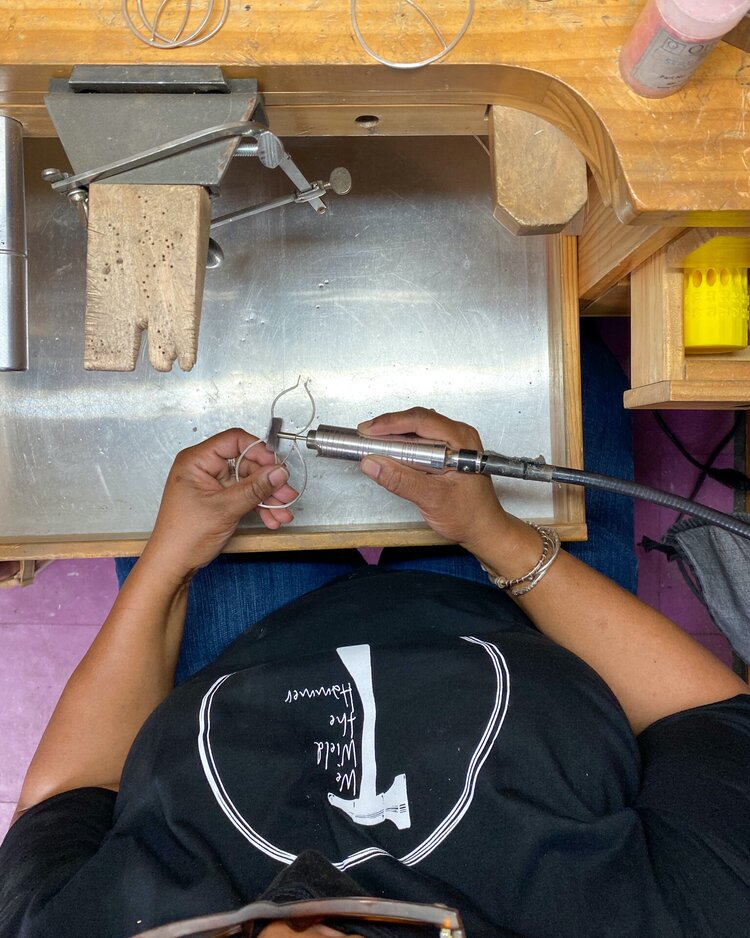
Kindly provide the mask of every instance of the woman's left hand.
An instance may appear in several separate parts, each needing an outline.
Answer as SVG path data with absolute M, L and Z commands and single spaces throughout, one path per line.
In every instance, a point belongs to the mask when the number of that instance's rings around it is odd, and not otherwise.
M 461 473 L 455 470 L 439 472 L 426 472 L 385 457 L 367 456 L 361 463 L 362 471 L 384 488 L 416 505 L 425 521 L 435 532 L 450 541 L 457 543 L 477 556 L 486 542 L 494 543 L 505 537 L 513 522 L 500 505 L 491 480 L 487 476 Z M 420 406 L 405 411 L 384 414 L 360 424 L 357 429 L 367 437 L 410 434 L 427 441 L 443 441 L 453 450 L 483 450 L 479 434 L 475 428 Z
M 257 438 L 241 429 L 234 427 L 180 452 L 175 459 L 166 483 L 154 529 L 144 552 L 144 559 L 157 563 L 165 574 L 179 581 L 187 579 L 218 556 L 234 533 L 239 522 L 249 511 L 257 510 L 266 527 L 273 530 L 294 519 L 291 510 L 282 507 L 258 508 L 259 504 L 282 505 L 293 500 L 298 494 L 287 482 L 288 473 L 282 466 L 276 465 L 274 455 L 261 443 L 250 450 L 240 465 L 240 481 L 236 482 L 227 460 L 236 459 L 245 448 Z

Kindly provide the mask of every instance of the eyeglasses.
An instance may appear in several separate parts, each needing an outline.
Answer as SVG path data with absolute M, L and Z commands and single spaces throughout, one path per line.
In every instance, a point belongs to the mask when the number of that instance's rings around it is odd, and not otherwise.
M 139 933 L 138 938 L 227 938 L 231 936 L 252 936 L 257 922 L 286 921 L 293 929 L 301 931 L 316 924 L 335 919 L 360 920 L 425 927 L 425 938 L 432 934 L 436 938 L 467 938 L 459 915 L 456 911 L 440 905 L 430 905 L 366 897 L 305 900 L 286 903 L 258 901 L 231 912 L 203 916 L 169 924 Z

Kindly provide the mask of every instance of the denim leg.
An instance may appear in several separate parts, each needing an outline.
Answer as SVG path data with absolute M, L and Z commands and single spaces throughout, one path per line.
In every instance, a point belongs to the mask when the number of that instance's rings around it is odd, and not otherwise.
M 625 374 L 614 357 L 598 336 L 595 322 L 583 320 L 581 326 L 582 399 L 585 469 L 626 479 L 633 479 L 632 434 L 630 415 L 623 407 L 622 398 L 628 384 Z M 634 544 L 632 499 L 587 488 L 585 495 L 588 530 L 588 541 L 567 543 L 565 547 L 569 552 L 631 592 L 636 593 L 637 563 Z M 484 583 L 488 580 L 479 563 L 469 554 L 454 546 L 425 549 L 384 549 L 379 565 L 392 569 L 412 569 L 436 572 Z
M 363 565 L 362 557 L 356 550 L 309 552 L 304 551 L 273 554 L 224 554 L 197 573 L 191 584 L 184 634 L 175 680 L 177 685 L 214 660 L 224 648 L 262 618 L 286 604 Z M 121 558 L 116 560 L 118 580 L 121 587 L 137 558 Z
M 487 585 L 489 581 L 476 558 L 462 548 L 450 547 L 414 548 L 385 548 L 381 555 L 378 566 L 390 570 L 412 570 L 437 573 Z
M 581 321 L 581 356 L 584 456 L 584 465 L 587 470 L 629 480 L 633 480 L 632 431 L 630 413 L 624 409 L 622 400 L 629 383 L 618 362 L 598 336 L 595 321 Z M 566 544 L 566 550 L 634 594 L 637 587 L 637 561 L 634 542 L 633 501 L 627 497 L 591 489 L 585 489 L 588 541 Z

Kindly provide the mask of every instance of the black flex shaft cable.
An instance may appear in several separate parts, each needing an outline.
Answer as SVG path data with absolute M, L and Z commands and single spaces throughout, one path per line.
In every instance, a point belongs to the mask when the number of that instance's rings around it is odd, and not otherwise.
M 692 489 L 687 497 L 691 502 L 697 497 L 710 473 L 716 460 L 721 454 L 728 443 L 735 437 L 739 431 L 744 414 L 738 412 L 735 417 L 732 427 L 717 443 L 709 455 Z M 720 479 L 718 481 L 722 484 L 728 484 Z M 682 512 L 678 517 L 677 521 L 681 520 Z M 739 487 L 734 489 L 735 492 L 740 491 Z M 715 474 L 711 477 L 715 478 Z
M 743 473 L 735 469 L 714 469 L 713 464 L 721 453 L 726 445 L 737 433 L 744 417 L 742 413 L 738 412 L 730 429 L 715 446 L 705 463 L 702 463 L 692 455 L 670 427 L 658 411 L 654 411 L 653 416 L 657 424 L 667 437 L 686 460 L 701 471 L 698 481 L 688 498 L 695 498 L 707 476 L 727 487 L 743 491 L 750 489 L 750 479 Z
M 685 445 L 677 436 L 675 432 L 668 424 L 660 412 L 655 411 L 651 414 L 659 427 L 682 456 L 695 467 L 701 470 L 705 470 L 711 468 L 710 456 L 706 463 L 701 463 L 697 458 L 692 455 Z M 738 414 L 734 419 L 732 427 L 723 438 L 721 442 L 725 445 L 734 436 L 738 429 L 738 421 L 737 416 L 742 420 L 742 415 Z
M 585 486 L 644 500 L 690 515 L 723 528 L 744 538 L 750 539 L 750 525 L 743 523 L 730 515 L 667 492 L 637 483 L 586 471 L 553 466 L 551 474 L 552 481 Z

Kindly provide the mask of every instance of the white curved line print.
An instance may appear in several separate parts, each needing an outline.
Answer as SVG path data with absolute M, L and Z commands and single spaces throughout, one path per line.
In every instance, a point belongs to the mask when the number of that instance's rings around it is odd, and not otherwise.
M 479 646 L 488 654 L 495 673 L 496 687 L 493 708 L 478 744 L 470 759 L 464 786 L 457 800 L 440 824 L 415 848 L 397 860 L 407 866 L 417 865 L 443 842 L 456 827 L 469 809 L 475 793 L 477 778 L 500 732 L 508 710 L 510 694 L 510 676 L 505 658 L 495 644 L 470 636 L 461 636 L 462 640 Z M 210 788 L 219 806 L 230 822 L 248 842 L 261 852 L 280 863 L 288 865 L 296 859 L 296 855 L 271 843 L 259 834 L 244 818 L 231 799 L 220 777 L 211 746 L 211 710 L 214 697 L 225 681 L 232 677 L 231 673 L 218 678 L 204 696 L 199 710 L 198 750 L 202 767 Z M 388 851 L 374 846 L 352 854 L 338 862 L 330 861 L 337 869 L 344 871 L 378 856 L 393 856 Z

